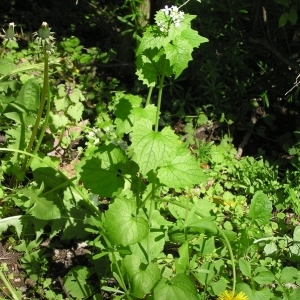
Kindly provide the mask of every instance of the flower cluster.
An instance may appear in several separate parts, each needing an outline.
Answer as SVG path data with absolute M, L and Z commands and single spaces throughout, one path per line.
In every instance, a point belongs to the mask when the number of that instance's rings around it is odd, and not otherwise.
M 173 23 L 175 27 L 179 27 L 180 25 L 181 20 L 185 19 L 184 18 L 184 13 L 183 11 L 179 11 L 179 9 L 177 6 L 173 6 L 169 7 L 166 5 L 164 9 L 162 9 L 162 10 L 167 18 Z M 159 26 L 160 30 L 164 32 L 168 30 L 167 26 L 164 24 L 165 23 L 160 21 L 156 23 Z
M 179 8 L 177 6 L 173 6 L 173 4 L 170 8 L 166 5 L 164 9 L 162 9 L 166 16 L 170 16 L 175 27 L 179 27 L 180 25 L 181 20 L 185 19 L 184 18 L 184 13 L 183 11 L 179 11 Z

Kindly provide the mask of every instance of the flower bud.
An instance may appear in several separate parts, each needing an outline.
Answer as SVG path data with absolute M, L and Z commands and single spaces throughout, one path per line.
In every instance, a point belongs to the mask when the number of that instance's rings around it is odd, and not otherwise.
M 41 26 L 38 30 L 38 31 L 34 33 L 34 37 L 35 36 L 38 43 L 44 46 L 45 45 L 51 44 L 52 41 L 54 41 L 53 32 L 49 31 L 52 29 L 48 26 L 47 22 L 43 22 Z

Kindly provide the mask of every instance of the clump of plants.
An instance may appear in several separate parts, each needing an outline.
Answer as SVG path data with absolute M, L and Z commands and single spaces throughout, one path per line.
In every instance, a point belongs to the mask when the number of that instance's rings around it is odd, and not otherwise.
M 30 290 L 32 297 L 51 299 L 221 299 L 298 299 L 300 294 L 300 279 L 297 262 L 299 255 L 299 228 L 296 214 L 291 217 L 289 227 L 286 223 L 286 209 L 295 212 L 298 194 L 289 180 L 279 174 L 279 170 L 260 158 L 247 157 L 239 159 L 231 137 L 224 133 L 218 142 L 196 142 L 192 135 L 184 142 L 171 127 L 160 123 L 162 103 L 172 96 L 163 93 L 168 78 L 177 79 L 193 59 L 192 52 L 208 40 L 191 27 L 191 22 L 197 17 L 184 12 L 185 4 L 178 6 L 166 6 L 155 14 L 155 24 L 147 26 L 140 38 L 135 52 L 137 78 L 149 89 L 146 97 L 122 91 L 113 91 L 119 82 L 113 81 L 110 87 L 96 81 L 95 85 L 110 99 L 109 103 L 102 102 L 88 86 L 77 67 L 78 63 L 90 62 L 96 57 L 109 58 L 95 48 L 84 52 L 79 39 L 72 37 L 61 42 L 62 58 L 56 47 L 54 35 L 45 21 L 34 35 L 35 39 L 33 59 L 25 59 L 18 53 L 14 30 L 14 23 L 10 23 L 3 37 L 0 60 L 0 127 L 3 138 L 1 144 L 0 186 L 1 206 L 0 231 L 3 237 L 14 236 L 13 248 L 22 254 L 20 262 L 32 284 Z M 51 253 L 57 241 L 69 245 L 76 240 L 76 248 L 85 247 L 85 260 L 74 262 L 59 275 L 59 288 L 50 271 L 54 263 Z M 3 295 L 20 300 L 24 295 L 12 285 L 6 268 L 3 264 L 0 270 Z M 67 159 L 59 150 L 66 154 L 77 139 L 84 141 L 75 149 L 76 157 L 68 156 L 67 163 L 74 162 L 74 168 L 69 173 L 63 168 Z M 94 119 L 83 122 L 83 116 L 90 108 L 97 112 Z M 58 84 L 52 84 L 57 73 L 63 76 Z M 211 121 L 202 113 L 202 125 Z M 88 100 L 92 100 L 92 107 L 87 106 Z M 157 101 L 153 95 L 156 89 Z

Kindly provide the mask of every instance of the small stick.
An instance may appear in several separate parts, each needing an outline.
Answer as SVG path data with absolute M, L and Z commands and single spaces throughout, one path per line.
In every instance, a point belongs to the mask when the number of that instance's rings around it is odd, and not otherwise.
M 60 276 L 58 276 L 57 279 L 59 282 L 64 292 L 67 297 L 67 298 L 71 299 L 71 298 L 68 292 L 64 286 L 62 279 L 61 280 Z

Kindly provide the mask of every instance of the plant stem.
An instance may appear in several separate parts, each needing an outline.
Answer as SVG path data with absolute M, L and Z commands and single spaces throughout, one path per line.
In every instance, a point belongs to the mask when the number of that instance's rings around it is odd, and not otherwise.
M 159 120 L 160 112 L 162 97 L 162 93 L 164 80 L 165 74 L 165 66 L 166 64 L 164 60 L 164 62 L 162 74 L 160 77 L 159 84 L 159 89 L 157 105 L 156 121 L 155 126 L 155 132 L 159 132 L 158 131 Z
M 16 295 L 15 291 L 8 280 L 7 280 L 5 275 L 3 273 L 1 269 L 0 270 L 0 278 L 6 287 L 9 291 L 12 296 L 13 299 L 16 300 L 20 300 L 18 296 Z
M 39 149 L 46 131 L 50 115 L 50 103 L 51 105 L 50 96 L 49 83 L 48 81 L 47 96 L 47 104 L 46 113 L 43 124 L 41 130 L 39 138 L 37 142 L 34 150 L 32 154 L 35 155 L 36 155 Z M 30 166 L 33 159 L 33 157 L 31 157 L 26 167 L 26 168 Z
M 230 259 L 232 264 L 233 280 L 233 285 L 232 289 L 234 295 L 235 294 L 236 284 L 236 270 L 234 258 L 233 252 L 229 241 L 227 237 L 223 231 L 224 230 L 219 230 L 219 232 L 221 235 L 224 241 L 224 243 L 229 252 Z
M 153 89 L 152 85 L 149 89 L 147 97 L 146 104 L 145 106 L 148 106 L 150 103 L 152 93 Z
M 1 148 L 0 149 L 0 153 L 1 151 L 10 152 L 15 152 L 23 154 L 27 156 L 32 157 L 42 162 L 52 168 L 57 172 L 59 173 L 62 178 L 66 181 L 66 184 L 64 183 L 60 185 L 62 187 L 66 185 L 73 187 L 77 194 L 85 201 L 87 205 L 96 216 L 100 217 L 101 213 L 96 206 L 95 207 L 92 203 L 78 187 L 77 185 L 73 183 L 72 179 L 69 179 L 63 172 L 58 169 L 57 169 L 50 163 L 41 158 L 40 157 L 27 152 L 15 149 Z M 56 190 L 55 188 L 52 190 Z M 45 193 L 46 194 L 49 192 Z
M 219 234 L 221 235 L 225 245 L 229 252 L 230 259 L 232 264 L 233 280 L 233 287 L 232 289 L 234 294 L 235 294 L 236 284 L 236 270 L 234 257 L 232 249 L 229 241 L 225 233 L 216 226 L 216 230 L 217 229 Z M 180 203 L 175 201 L 156 199 L 155 202 L 161 202 L 170 203 L 183 208 L 186 208 L 185 204 Z M 196 211 L 195 210 L 195 214 L 201 217 L 205 217 L 202 214 Z
M 150 207 L 148 217 L 149 233 L 147 236 L 147 257 L 149 265 L 151 261 L 150 247 L 151 241 L 150 236 L 152 224 L 151 220 L 153 209 L 154 211 L 154 207 L 155 201 L 154 203 L 155 197 L 155 191 L 156 173 L 154 173 L 154 180 L 152 184 L 151 195 Z
M 48 88 L 49 81 L 48 74 L 48 55 L 46 51 L 46 45 L 43 46 L 44 62 L 44 76 L 43 87 L 39 109 L 37 115 L 36 121 L 32 131 L 31 137 L 28 145 L 26 151 L 30 153 L 32 149 L 33 145 L 41 120 L 46 100 L 46 96 Z M 28 156 L 25 156 L 21 169 L 21 171 L 26 171 L 27 167 Z

